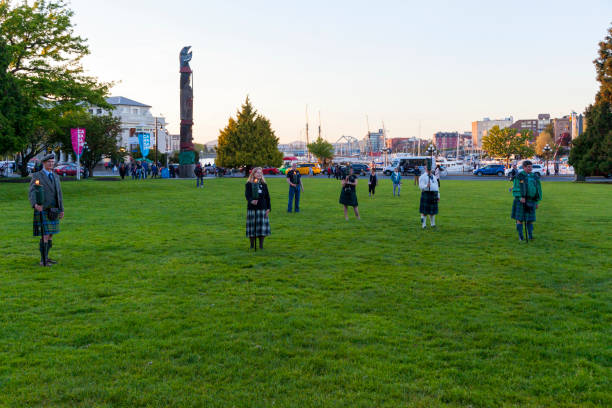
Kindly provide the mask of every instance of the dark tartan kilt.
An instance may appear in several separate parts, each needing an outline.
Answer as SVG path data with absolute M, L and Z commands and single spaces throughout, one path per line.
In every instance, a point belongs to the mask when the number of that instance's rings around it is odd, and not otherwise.
M 434 215 L 438 214 L 438 192 L 432 191 L 423 191 L 421 195 L 420 204 L 420 213 L 427 215 Z
M 525 208 L 524 204 L 520 202 L 520 198 L 515 198 L 513 202 L 511 218 L 519 221 L 536 222 L 536 212 L 535 205 L 530 208 Z
M 60 222 L 59 218 L 53 221 L 48 219 L 46 210 L 42 212 L 43 216 L 42 226 L 44 226 L 44 232 L 41 226 L 40 212 L 34 210 L 33 223 L 33 236 L 37 236 L 54 234 L 58 234 L 60 231 Z
M 256 209 L 258 210 L 247 210 L 246 231 L 246 237 L 253 237 L 268 236 L 271 234 L 271 230 L 269 221 L 269 217 L 265 217 L 266 210 Z
M 358 203 L 356 191 L 344 191 L 344 189 L 342 189 L 340 194 L 339 203 L 348 206 L 358 207 Z

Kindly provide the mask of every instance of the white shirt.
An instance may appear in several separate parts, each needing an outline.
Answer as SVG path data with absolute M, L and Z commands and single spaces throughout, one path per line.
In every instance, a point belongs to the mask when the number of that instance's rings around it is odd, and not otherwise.
M 420 176 L 419 181 L 419 188 L 423 191 L 433 191 L 438 193 L 438 198 L 440 195 L 439 190 L 439 186 L 436 178 L 434 174 L 429 175 L 426 171 L 425 173 L 424 173 Z M 428 186 L 429 183 L 429 188 Z

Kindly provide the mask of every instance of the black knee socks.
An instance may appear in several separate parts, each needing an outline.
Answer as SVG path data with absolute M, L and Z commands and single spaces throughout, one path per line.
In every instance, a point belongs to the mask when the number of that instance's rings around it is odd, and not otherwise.
M 250 237 L 250 247 L 251 249 L 255 248 L 256 238 L 254 237 Z
M 263 247 L 264 237 L 259 237 L 259 248 L 262 249 L 263 249 Z

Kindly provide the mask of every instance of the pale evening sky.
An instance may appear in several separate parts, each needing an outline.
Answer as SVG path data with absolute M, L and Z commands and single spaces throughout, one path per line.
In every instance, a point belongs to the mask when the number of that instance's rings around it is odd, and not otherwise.
M 592 62 L 612 20 L 612 2 L 608 0 L 563 1 L 360 1 L 254 1 L 71 0 L 77 33 L 87 38 L 91 53 L 83 62 L 89 73 L 105 81 L 120 81 L 110 93 L 152 105 L 152 113 L 165 115 L 172 133 L 178 133 L 179 111 L 179 50 L 185 45 L 192 45 L 194 80 L 194 140 L 201 143 L 213 140 L 249 94 L 257 110 L 268 118 L 282 143 L 304 138 L 305 106 L 309 105 L 311 137 L 316 129 L 320 109 L 324 137 L 333 142 L 343 134 L 362 138 L 367 131 L 366 114 L 372 131 L 379 128 L 384 120 L 390 138 L 418 136 L 429 137 L 436 131 L 471 131 L 471 121 L 512 115 L 515 119 L 536 117 L 538 113 L 550 113 L 556 118 L 575 110 L 581 113 L 592 100 L 598 87 Z

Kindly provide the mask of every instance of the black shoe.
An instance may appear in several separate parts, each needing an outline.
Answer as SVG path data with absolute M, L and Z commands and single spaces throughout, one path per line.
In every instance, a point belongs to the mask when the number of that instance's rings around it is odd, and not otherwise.
M 47 262 L 50 265 L 54 265 L 58 263 L 56 260 L 50 259 L 48 257 Z

